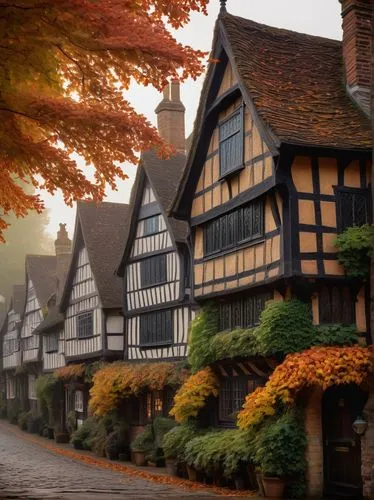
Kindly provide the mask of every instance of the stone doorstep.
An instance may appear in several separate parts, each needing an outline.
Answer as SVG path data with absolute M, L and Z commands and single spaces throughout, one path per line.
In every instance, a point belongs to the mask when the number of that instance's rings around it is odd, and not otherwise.
M 81 456 L 92 457 L 109 464 L 119 464 L 135 470 L 148 472 L 152 474 L 163 476 L 168 476 L 167 472 L 165 467 L 153 467 L 149 466 L 139 467 L 129 461 L 110 460 L 110 459 L 98 456 L 92 452 L 87 450 L 77 450 L 72 447 L 70 443 L 57 443 L 53 440 L 48 439 L 35 434 L 31 434 L 20 430 L 17 425 L 13 425 L 4 420 L 0 420 L 0 426 L 7 429 L 14 434 L 19 436 L 21 439 L 25 436 L 31 436 L 33 441 L 38 445 L 40 442 L 40 446 L 52 453 L 54 453 L 53 449 L 50 449 L 44 445 L 50 443 L 55 448 L 71 451 Z M 225 498 L 239 498 L 251 500 L 263 500 L 263 497 L 251 494 L 239 497 L 230 495 L 230 490 L 227 490 L 229 495 L 220 497 Z M 216 496 L 213 492 L 210 494 L 206 492 L 208 499 L 211 494 L 213 499 Z M 170 485 L 171 487 L 178 488 L 178 486 Z M 113 471 L 113 473 L 121 473 L 118 471 Z M 199 493 L 197 490 L 196 492 L 197 496 Z

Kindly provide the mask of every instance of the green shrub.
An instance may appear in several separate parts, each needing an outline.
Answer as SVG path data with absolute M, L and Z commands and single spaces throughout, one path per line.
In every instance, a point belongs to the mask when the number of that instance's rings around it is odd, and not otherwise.
M 145 427 L 144 431 L 139 434 L 138 435 L 131 444 L 131 450 L 141 452 L 146 454 L 151 453 L 154 448 L 155 439 L 154 436 L 153 428 L 151 424 L 150 424 Z
M 237 329 L 232 331 L 219 333 L 212 338 L 210 343 L 210 347 L 214 360 L 218 360 L 237 357 L 250 357 L 256 355 L 258 350 L 257 345 L 256 328 L 246 329 L 247 330 Z
M 338 260 L 344 267 L 348 276 L 358 278 L 365 278 L 369 275 L 370 260 L 374 239 L 374 228 L 367 224 L 360 227 L 355 226 L 347 228 L 344 232 L 339 235 L 335 241 L 335 244 L 338 249 Z
M 37 377 L 35 385 L 36 391 L 36 395 L 41 404 L 45 406 L 46 408 L 51 409 L 53 405 L 54 399 L 56 392 L 56 387 L 59 383 L 58 379 L 55 378 L 53 374 L 47 374 Z
M 71 444 L 77 449 L 81 449 L 92 450 L 92 445 L 91 440 L 95 430 L 98 424 L 98 417 L 88 417 L 83 423 L 73 434 L 71 440 Z
M 21 411 L 18 415 L 18 424 L 19 428 L 23 431 L 27 431 L 28 425 L 28 420 L 31 415 L 31 412 L 27 411 Z
M 119 430 L 114 430 L 107 436 L 105 444 L 105 456 L 112 460 L 118 459 L 119 453 L 123 452 L 125 447 L 123 442 L 121 438 L 121 434 Z
M 166 433 L 163 438 L 162 445 L 163 450 L 166 458 L 176 458 L 181 461 L 184 459 L 185 449 L 186 445 L 194 438 L 203 432 L 197 428 L 196 424 L 191 422 L 177 426 L 173 428 Z
M 175 420 L 168 418 L 161 417 L 157 417 L 152 421 L 155 448 L 162 448 L 162 445 L 164 437 L 168 432 L 176 426 Z
M 214 357 L 209 347 L 209 343 L 212 337 L 218 332 L 219 326 L 219 315 L 216 307 L 212 304 L 208 304 L 202 309 L 191 323 L 190 338 L 190 347 L 188 359 L 193 373 L 197 371 L 204 366 L 208 365 L 214 361 Z
M 237 429 L 230 429 L 226 430 L 211 431 L 204 435 L 196 437 L 185 445 L 184 460 L 188 465 L 192 466 L 198 470 L 210 473 L 218 471 L 223 472 L 226 477 L 231 477 L 236 475 L 239 471 L 242 464 L 246 465 L 252 461 L 252 457 L 254 452 L 253 437 L 248 431 Z
M 306 439 L 304 427 L 295 412 L 290 411 L 282 415 L 276 420 L 269 420 L 259 431 L 255 440 L 254 452 L 254 461 L 261 469 L 265 476 L 285 477 L 288 476 L 299 476 L 304 474 L 306 465 L 305 459 Z
M 260 324 L 256 329 L 256 335 L 259 354 L 283 356 L 289 353 L 302 351 L 313 345 L 315 330 L 312 321 L 312 317 L 310 309 L 308 305 L 296 299 L 292 299 L 285 301 L 273 301 L 268 303 L 261 315 L 261 320 Z
M 76 430 L 76 412 L 73 410 L 72 410 L 68 412 L 67 416 L 67 420 L 66 425 L 67 423 L 67 429 L 70 435 L 73 435 Z
M 355 325 L 348 325 L 334 324 L 332 325 L 317 325 L 315 328 L 315 345 L 336 346 L 353 345 L 358 343 L 359 339 L 356 329 Z
M 18 420 L 19 414 L 21 411 L 21 407 L 20 402 L 18 398 L 16 398 L 11 402 L 8 414 L 8 420 L 10 424 L 16 425 L 18 424 Z
M 44 427 L 45 423 L 44 419 L 40 416 L 34 416 L 30 413 L 27 420 L 27 432 L 40 435 L 40 433 Z

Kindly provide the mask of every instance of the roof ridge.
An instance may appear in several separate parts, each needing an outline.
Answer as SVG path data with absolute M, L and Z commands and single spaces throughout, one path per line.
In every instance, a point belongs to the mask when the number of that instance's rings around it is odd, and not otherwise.
M 331 42 L 335 43 L 341 46 L 342 44 L 342 40 L 335 39 L 307 33 L 293 30 L 286 28 L 279 27 L 270 25 L 239 16 L 230 13 L 226 13 L 222 15 L 221 14 L 220 19 L 224 21 L 227 18 L 231 18 L 244 21 L 252 24 L 257 27 L 266 29 L 275 30 L 278 32 L 282 32 L 286 34 L 291 34 L 314 39 L 318 39 L 322 41 Z

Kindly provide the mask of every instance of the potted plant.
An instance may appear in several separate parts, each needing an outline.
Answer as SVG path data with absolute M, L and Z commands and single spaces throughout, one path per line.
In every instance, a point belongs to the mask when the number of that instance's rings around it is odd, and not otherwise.
M 177 475 L 179 470 L 181 471 L 182 475 L 187 476 L 187 470 L 185 462 L 185 447 L 199 432 L 195 424 L 187 423 L 175 427 L 170 430 L 164 435 L 162 443 L 163 452 L 164 452 L 166 468 L 169 475 Z
M 115 460 L 118 459 L 120 450 L 121 448 L 121 444 L 120 433 L 117 431 L 112 431 L 108 436 L 106 440 L 105 447 L 105 453 L 107 457 L 111 460 Z
M 132 456 L 132 461 L 138 466 L 143 466 L 147 465 L 147 461 L 146 456 L 151 452 L 154 447 L 154 438 L 153 429 L 151 425 L 147 425 L 144 430 L 144 431 L 139 434 L 131 444 Z
M 255 461 L 260 467 L 263 474 L 262 480 L 265 496 L 275 498 L 280 498 L 283 496 L 285 484 L 285 478 L 297 475 L 302 475 L 305 471 L 305 454 L 306 442 L 305 431 L 297 414 L 290 411 L 273 420 L 270 420 L 260 431 L 256 442 Z

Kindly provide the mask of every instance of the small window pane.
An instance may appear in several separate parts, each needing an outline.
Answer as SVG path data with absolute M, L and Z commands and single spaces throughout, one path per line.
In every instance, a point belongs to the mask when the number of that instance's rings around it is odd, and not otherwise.
M 220 143 L 219 147 L 220 159 L 220 172 L 222 176 L 235 169 L 243 164 L 243 130 L 242 109 L 240 109 L 227 120 L 222 123 L 219 128 Z
M 78 338 L 84 338 L 88 337 L 93 336 L 93 312 L 91 311 L 79 315 L 76 317 L 77 327 L 77 334 Z
M 156 284 L 162 283 L 167 281 L 167 266 L 166 255 L 158 255 L 141 261 L 141 281 L 142 287 L 150 286 Z
M 159 216 L 155 216 L 144 220 L 144 236 L 151 235 L 157 233 L 159 230 Z
M 369 196 L 364 192 L 339 191 L 338 194 L 339 216 L 340 217 L 339 224 L 340 230 L 344 231 L 346 228 L 354 226 L 361 226 L 370 222 L 369 217 Z
M 205 254 L 208 255 L 231 247 L 242 241 L 249 240 L 260 237 L 263 233 L 263 201 L 257 201 L 243 208 L 238 209 L 208 222 L 204 227 Z
M 172 310 L 167 310 L 165 311 L 159 311 L 147 314 L 143 314 L 140 318 L 140 347 L 149 347 L 157 345 L 164 345 L 172 343 L 173 328 L 172 327 Z

